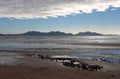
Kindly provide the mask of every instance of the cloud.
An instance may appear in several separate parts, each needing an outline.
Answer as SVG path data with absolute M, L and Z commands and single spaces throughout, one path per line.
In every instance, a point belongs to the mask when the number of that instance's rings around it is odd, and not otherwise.
M 100 11 L 104 11 L 110 7 L 119 8 L 120 6 L 120 0 L 0 0 L 0 18 L 11 18 L 22 19 L 26 18 L 24 19 L 42 18 L 54 17 L 63 16 L 78 14 L 83 13 L 91 13 L 94 11 L 92 10 Z

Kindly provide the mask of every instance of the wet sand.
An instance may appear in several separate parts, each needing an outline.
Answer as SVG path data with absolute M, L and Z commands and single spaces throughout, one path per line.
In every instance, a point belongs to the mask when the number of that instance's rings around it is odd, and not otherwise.
M 102 72 L 85 71 L 79 70 L 78 69 L 66 68 L 60 69 L 62 68 L 56 68 L 40 67 L 30 67 L 14 66 L 0 66 L 0 79 L 119 79 L 120 77 L 120 72 L 116 71 Z
M 21 64 L 20 62 L 16 65 L 12 66 L 14 65 L 9 66 L 11 65 L 1 65 L 0 68 L 0 79 L 119 79 L 120 77 L 120 64 L 104 62 L 100 61 L 101 62 L 97 61 L 83 59 L 79 59 L 82 61 L 84 61 L 91 64 L 96 63 L 102 64 L 105 67 L 103 71 L 90 71 L 82 70 L 77 68 L 64 66 L 63 67 L 62 63 L 53 61 L 46 59 L 41 59 L 34 57 L 24 57 L 26 58 L 21 58 Z

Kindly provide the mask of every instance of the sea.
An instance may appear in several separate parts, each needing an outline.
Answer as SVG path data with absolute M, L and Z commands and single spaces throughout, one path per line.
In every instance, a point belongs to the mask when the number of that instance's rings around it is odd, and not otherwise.
M 14 62 L 12 61 L 17 62 L 17 59 L 22 58 L 22 54 L 28 53 L 37 54 L 47 54 L 52 55 L 55 57 L 63 57 L 80 58 L 84 58 L 97 60 L 99 59 L 103 59 L 109 62 L 116 63 L 120 63 L 120 36 L 116 36 L 118 35 L 114 36 L 0 36 L 0 64 L 11 64 Z

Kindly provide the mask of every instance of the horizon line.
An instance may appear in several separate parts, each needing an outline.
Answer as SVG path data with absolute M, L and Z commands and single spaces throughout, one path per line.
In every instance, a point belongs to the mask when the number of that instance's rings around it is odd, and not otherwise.
M 56 32 L 62 32 L 67 34 L 71 34 L 74 35 L 82 32 L 86 33 L 85 32 L 97 33 L 105 35 L 120 35 L 120 34 L 107 34 L 94 31 L 82 31 L 75 33 L 68 32 L 60 31 L 56 30 L 58 31 L 43 31 L 45 32 L 41 31 L 34 30 L 32 31 L 28 31 L 16 33 L 0 33 L 1 34 L 20 34 L 30 32 L 39 32 L 43 33 Z

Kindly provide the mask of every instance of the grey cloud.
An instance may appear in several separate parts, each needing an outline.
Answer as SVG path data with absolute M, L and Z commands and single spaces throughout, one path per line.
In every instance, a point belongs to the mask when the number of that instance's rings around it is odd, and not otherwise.
M 41 18 L 56 17 L 61 16 L 65 16 L 73 14 L 86 13 L 92 13 L 93 10 L 100 11 L 104 11 L 110 7 L 111 6 L 116 8 L 120 7 L 120 0 L 0 0 L 0 17 L 3 18 L 13 18 L 20 19 L 27 18 L 25 19 Z

